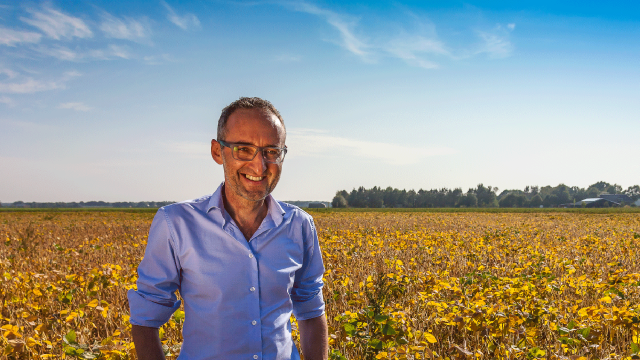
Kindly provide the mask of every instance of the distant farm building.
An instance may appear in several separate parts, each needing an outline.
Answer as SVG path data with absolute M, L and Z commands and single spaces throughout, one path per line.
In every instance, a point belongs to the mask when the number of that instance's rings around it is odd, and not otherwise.
M 628 195 L 622 194 L 600 194 L 599 197 L 619 204 L 624 203 L 629 204 L 633 203 L 633 199 L 631 199 Z
M 569 204 L 573 206 L 565 206 L 568 207 L 584 207 L 589 208 L 612 207 L 618 206 L 622 205 L 618 202 L 612 201 L 604 198 L 598 197 L 600 198 L 589 198 L 576 202 L 575 205 Z

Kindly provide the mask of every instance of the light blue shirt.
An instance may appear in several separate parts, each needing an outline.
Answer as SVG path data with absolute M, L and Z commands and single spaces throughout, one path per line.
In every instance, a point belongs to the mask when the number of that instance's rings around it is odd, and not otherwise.
M 159 209 L 151 225 L 145 255 L 138 268 L 137 290 L 129 290 L 130 322 L 135 325 L 158 328 L 167 321 L 180 304 L 174 292 L 179 291 L 184 303 L 183 345 L 178 359 L 271 360 L 299 359 L 299 354 L 292 340 L 290 318 L 292 312 L 298 320 L 312 319 L 325 313 L 322 292 L 324 267 L 315 227 L 311 216 L 296 206 L 276 201 L 270 194 L 267 198 L 268 214 L 251 239 L 247 241 L 235 222 L 224 209 L 222 198 L 222 184 L 214 194 L 197 199 L 169 205 Z

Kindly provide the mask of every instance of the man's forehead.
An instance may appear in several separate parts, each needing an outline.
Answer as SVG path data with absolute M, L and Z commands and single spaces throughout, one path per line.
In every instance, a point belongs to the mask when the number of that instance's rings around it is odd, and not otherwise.
M 241 135 L 248 132 L 256 126 L 265 126 L 271 128 L 277 132 L 278 138 L 283 140 L 286 136 L 285 128 L 280 120 L 277 116 L 267 109 L 253 108 L 243 108 L 235 110 L 230 116 L 226 127 L 228 135 Z M 251 128 L 246 128 L 244 127 L 251 124 Z

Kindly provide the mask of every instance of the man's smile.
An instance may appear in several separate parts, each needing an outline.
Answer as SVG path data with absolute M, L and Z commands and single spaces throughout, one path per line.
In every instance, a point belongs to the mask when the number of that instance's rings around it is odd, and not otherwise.
M 247 174 L 243 174 L 245 178 L 246 178 L 252 181 L 257 182 L 258 182 L 264 179 L 265 178 L 264 176 L 258 177 L 252 176 Z

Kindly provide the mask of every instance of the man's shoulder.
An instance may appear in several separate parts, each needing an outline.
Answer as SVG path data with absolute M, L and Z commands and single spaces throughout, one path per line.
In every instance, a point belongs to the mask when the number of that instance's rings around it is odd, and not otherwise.
M 186 200 L 174 203 L 161 207 L 158 211 L 162 211 L 168 215 L 166 216 L 179 216 L 187 212 L 207 212 L 210 206 L 211 196 L 212 198 L 213 194 L 208 194 L 194 199 Z
M 285 218 L 288 217 L 292 218 L 294 220 L 313 223 L 313 217 L 308 213 L 298 206 L 281 201 L 276 200 L 281 207 L 285 213 L 284 216 Z

